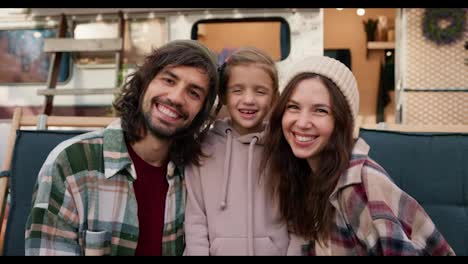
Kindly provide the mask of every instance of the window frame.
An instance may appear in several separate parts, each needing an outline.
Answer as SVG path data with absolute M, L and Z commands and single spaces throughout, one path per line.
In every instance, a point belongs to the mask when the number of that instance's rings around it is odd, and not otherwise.
M 229 23 L 255 22 L 280 22 L 280 50 L 281 56 L 280 60 L 274 62 L 279 62 L 283 61 L 288 58 L 291 53 L 291 32 L 289 24 L 285 18 L 277 16 L 271 16 L 267 17 L 256 17 L 234 18 L 218 18 L 202 19 L 197 21 L 192 25 L 191 34 L 191 40 L 198 40 L 198 25 L 203 23 L 204 24 Z M 287 51 L 286 54 L 282 54 L 281 32 L 284 24 L 285 29 L 286 39 L 286 47 Z

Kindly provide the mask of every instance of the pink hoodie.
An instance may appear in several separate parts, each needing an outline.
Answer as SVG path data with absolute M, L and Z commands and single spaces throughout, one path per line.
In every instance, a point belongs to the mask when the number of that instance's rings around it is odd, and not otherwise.
M 231 121 L 227 120 L 217 120 L 203 145 L 203 152 L 211 156 L 202 161 L 204 165 L 200 167 L 190 166 L 186 168 L 187 200 L 185 222 L 185 234 L 186 244 L 185 255 L 286 255 L 289 241 L 286 225 L 280 221 L 278 208 L 267 196 L 263 187 L 264 180 L 260 181 L 258 170 L 261 156 L 263 132 L 239 136 L 235 130 L 229 125 Z

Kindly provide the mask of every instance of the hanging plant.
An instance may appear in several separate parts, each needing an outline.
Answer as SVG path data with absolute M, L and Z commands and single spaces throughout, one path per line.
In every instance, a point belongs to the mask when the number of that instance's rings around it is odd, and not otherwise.
M 366 33 L 367 41 L 373 41 L 375 40 L 375 36 L 378 23 L 378 20 L 369 18 L 366 22 L 366 20 L 363 20 L 364 30 Z
M 445 8 L 431 9 L 427 8 L 425 12 L 422 25 L 423 29 L 423 35 L 429 40 L 433 41 L 439 45 L 448 44 L 455 42 L 462 38 L 465 25 L 465 10 L 461 9 L 451 8 Z M 447 24 L 444 26 L 442 23 L 444 20 Z

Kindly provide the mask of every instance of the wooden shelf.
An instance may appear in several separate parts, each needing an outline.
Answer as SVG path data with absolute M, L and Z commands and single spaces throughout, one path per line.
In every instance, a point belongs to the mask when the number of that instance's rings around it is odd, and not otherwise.
M 368 43 L 367 41 L 366 58 L 369 58 L 369 51 L 372 50 L 382 50 L 391 49 L 395 49 L 395 42 L 375 41 L 369 41 Z
M 367 48 L 370 49 L 394 49 L 395 47 L 395 43 L 393 42 L 374 41 L 373 41 L 369 42 L 367 42 Z

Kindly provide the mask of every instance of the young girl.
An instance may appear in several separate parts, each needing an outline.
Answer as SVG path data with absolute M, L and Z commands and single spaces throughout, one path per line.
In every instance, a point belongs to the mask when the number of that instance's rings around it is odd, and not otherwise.
M 186 255 L 286 255 L 289 240 L 286 226 L 280 221 L 278 209 L 266 197 L 263 184 L 259 180 L 259 165 L 263 144 L 264 119 L 278 96 L 278 77 L 274 62 L 267 54 L 255 48 L 242 48 L 233 53 L 220 69 L 220 87 L 219 96 L 231 117 L 223 120 L 216 120 L 203 145 L 203 152 L 209 156 L 200 167 L 190 167 L 186 169 L 187 199 L 185 225 Z
M 328 57 L 309 57 L 294 67 L 287 77 L 287 84 L 277 104 L 272 112 L 265 138 L 264 158 L 261 163 L 261 168 L 265 169 L 268 192 L 278 198 L 281 215 L 294 235 L 291 241 L 290 254 L 299 253 L 313 255 L 454 255 L 453 251 L 421 206 L 411 197 L 396 186 L 390 179 L 384 169 L 368 157 L 369 147 L 363 139 L 353 140 L 353 129 L 359 108 L 359 95 L 356 81 L 351 71 L 343 63 Z

